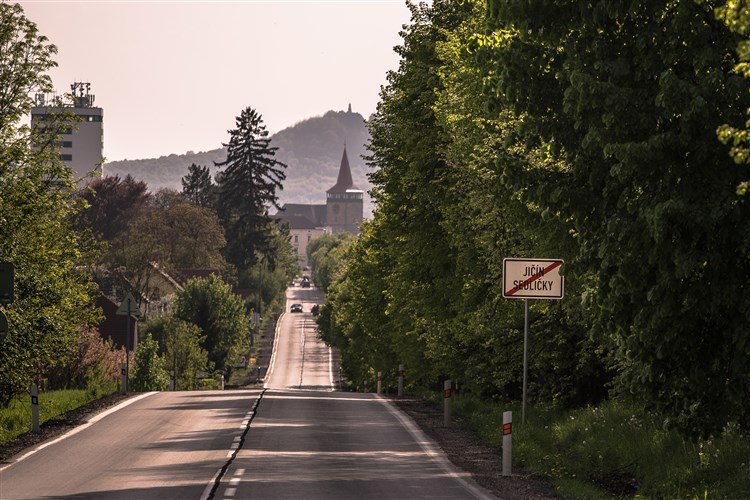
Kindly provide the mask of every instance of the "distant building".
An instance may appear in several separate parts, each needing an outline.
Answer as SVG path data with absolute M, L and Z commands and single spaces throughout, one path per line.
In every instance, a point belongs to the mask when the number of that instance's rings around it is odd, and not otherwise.
M 94 95 L 90 94 L 90 84 L 77 82 L 71 85 L 71 89 L 73 96 L 73 104 L 62 106 L 55 102 L 53 97 L 42 94 L 36 94 L 36 106 L 32 107 L 31 118 L 32 129 L 39 126 L 43 126 L 50 116 L 65 111 L 70 111 L 82 120 L 78 123 L 72 124 L 60 138 L 59 149 L 60 159 L 73 170 L 73 175 L 76 180 L 84 178 L 95 171 L 98 175 L 102 174 L 101 167 L 103 160 L 103 108 L 94 107 Z
M 360 189 L 354 184 L 345 147 L 336 184 L 327 191 L 327 204 L 326 227 L 331 234 L 347 232 L 357 235 L 363 219 L 363 203 L 364 191 Z
M 356 235 L 363 220 L 363 205 L 364 191 L 360 189 L 354 184 L 345 146 L 336 184 L 326 192 L 327 197 L 326 204 L 285 204 L 275 217 L 285 222 L 289 225 L 292 243 L 295 248 L 301 267 L 308 265 L 307 258 L 307 245 L 314 238 L 324 234 L 333 234 L 343 232 L 348 232 Z

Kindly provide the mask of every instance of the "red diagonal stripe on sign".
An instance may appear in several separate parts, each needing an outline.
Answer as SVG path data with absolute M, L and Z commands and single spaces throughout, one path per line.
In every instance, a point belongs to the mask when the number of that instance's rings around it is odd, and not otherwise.
M 562 262 L 560 261 L 556 261 L 544 269 L 543 273 L 530 277 L 515 287 L 506 292 L 505 295 L 513 295 L 527 285 L 535 281 L 545 275 L 550 271 L 560 266 Z

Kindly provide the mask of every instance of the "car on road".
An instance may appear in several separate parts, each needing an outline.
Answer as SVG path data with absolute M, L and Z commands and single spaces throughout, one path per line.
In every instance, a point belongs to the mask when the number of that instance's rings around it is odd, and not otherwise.
M 309 276 L 303 276 L 301 280 L 301 287 L 305 288 L 309 288 L 310 286 L 310 280 Z
M 301 304 L 296 303 L 291 305 L 290 312 L 293 313 L 299 312 L 299 313 L 303 312 L 303 309 L 302 304 Z

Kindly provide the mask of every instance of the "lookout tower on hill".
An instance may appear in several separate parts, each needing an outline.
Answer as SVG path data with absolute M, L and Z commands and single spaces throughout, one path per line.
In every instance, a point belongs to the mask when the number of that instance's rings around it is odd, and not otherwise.
M 335 185 L 327 190 L 326 217 L 326 226 L 329 232 L 333 234 L 342 232 L 359 233 L 359 227 L 363 219 L 363 199 L 364 191 L 360 189 L 354 184 L 345 145 L 337 181 Z

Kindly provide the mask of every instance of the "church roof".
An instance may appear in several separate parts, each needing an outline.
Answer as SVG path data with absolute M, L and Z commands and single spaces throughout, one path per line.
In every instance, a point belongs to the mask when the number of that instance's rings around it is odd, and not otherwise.
M 351 190 L 360 190 L 353 182 L 353 180 L 346 150 L 346 146 L 344 149 L 339 172 L 336 184 L 327 191 L 327 193 L 344 193 Z
M 291 216 L 302 216 L 310 220 L 318 227 L 326 226 L 327 208 L 326 204 L 299 204 L 287 203 L 282 206 L 280 211 L 275 214 L 278 217 L 283 218 L 287 218 Z
M 275 217 L 289 224 L 290 229 L 297 230 L 311 229 L 315 229 L 320 226 L 318 226 L 312 221 L 308 218 L 302 215 L 278 215 L 278 213 Z

